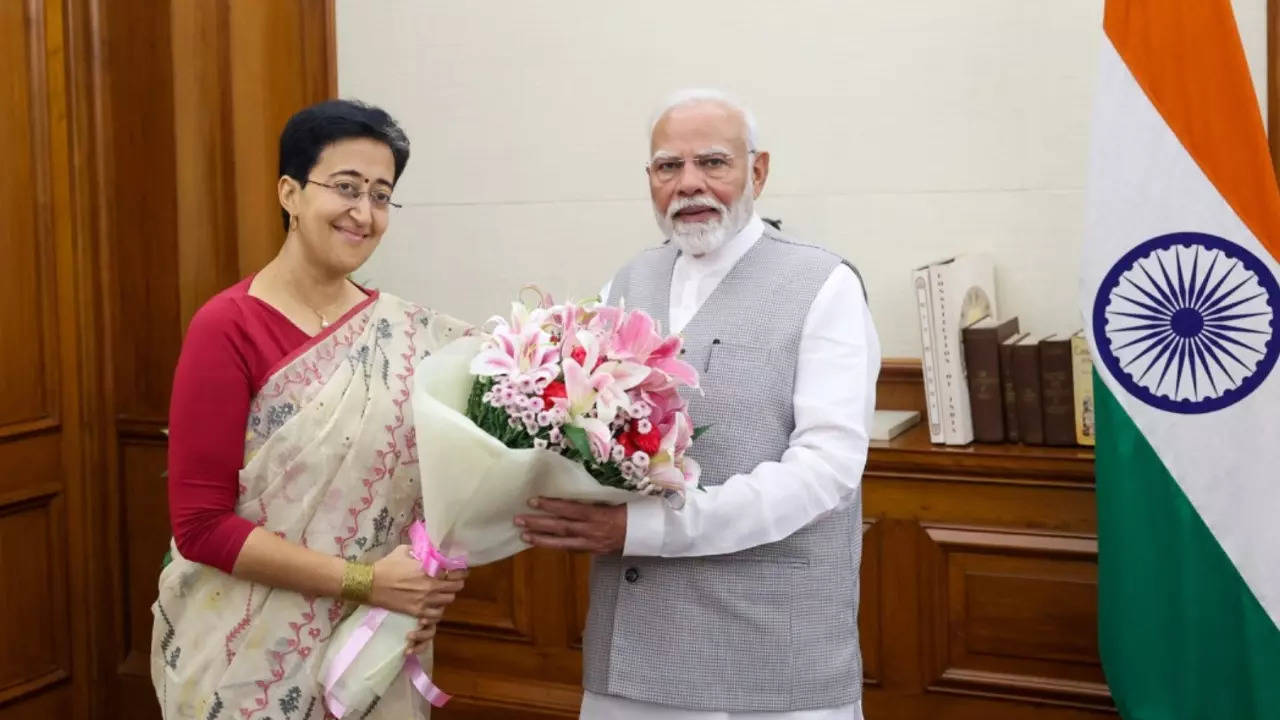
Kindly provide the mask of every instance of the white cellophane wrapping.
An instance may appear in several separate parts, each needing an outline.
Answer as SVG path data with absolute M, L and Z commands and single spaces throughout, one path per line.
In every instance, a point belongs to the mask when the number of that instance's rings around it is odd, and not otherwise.
M 415 370 L 412 400 L 426 529 L 435 548 L 446 556 L 464 559 L 470 568 L 495 562 L 528 548 L 513 520 L 516 515 L 533 512 L 527 502 L 537 496 L 616 505 L 640 497 L 634 492 L 600 485 L 580 464 L 549 450 L 509 448 L 469 420 L 464 413 L 475 378 L 470 371 L 471 360 L 479 351 L 483 337 L 461 337 L 423 360 Z M 359 712 L 385 691 L 402 667 L 407 634 L 417 626 L 414 618 L 391 612 L 329 692 L 342 700 L 348 709 L 347 717 L 359 717 Z M 321 669 L 322 679 L 341 649 L 364 622 L 373 608 L 364 605 L 341 623 L 328 647 Z

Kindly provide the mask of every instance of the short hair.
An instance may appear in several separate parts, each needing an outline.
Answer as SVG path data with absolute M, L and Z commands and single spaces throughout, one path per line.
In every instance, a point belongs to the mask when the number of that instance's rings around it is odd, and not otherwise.
M 758 151 L 758 134 L 756 121 L 752 112 L 744 105 L 726 92 L 710 88 L 687 88 L 676 92 L 669 96 L 652 117 L 650 128 L 651 137 L 660 120 L 672 110 L 678 107 L 704 103 L 717 103 L 739 113 L 743 117 L 747 136 L 748 151 Z
M 410 151 L 409 140 L 397 122 L 383 109 L 354 100 L 325 100 L 300 110 L 286 122 L 279 139 L 279 177 L 289 176 L 304 185 L 324 149 L 335 142 L 352 138 L 369 138 L 386 144 L 391 151 L 394 161 L 394 183 L 398 180 L 408 162 Z M 289 230 L 290 220 L 288 212 L 281 209 L 285 230 Z

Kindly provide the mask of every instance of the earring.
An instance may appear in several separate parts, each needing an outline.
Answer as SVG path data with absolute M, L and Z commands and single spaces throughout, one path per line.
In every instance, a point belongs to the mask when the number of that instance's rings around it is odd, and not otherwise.
M 296 230 L 298 226 L 298 216 L 291 213 L 290 218 L 290 230 Z

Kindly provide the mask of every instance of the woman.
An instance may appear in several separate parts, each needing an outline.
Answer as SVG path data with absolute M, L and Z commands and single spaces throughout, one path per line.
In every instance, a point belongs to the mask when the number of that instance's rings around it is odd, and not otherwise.
M 287 235 L 279 254 L 260 271 L 215 296 L 197 312 L 190 325 L 175 374 L 170 420 L 169 485 L 174 560 L 163 570 L 154 611 L 152 674 L 165 719 L 319 720 L 327 716 L 317 671 L 335 624 L 360 602 L 420 617 L 419 629 L 408 637 L 406 653 L 426 650 L 444 608 L 462 587 L 462 573 L 429 578 L 403 544 L 407 528 L 421 513 L 409 387 L 413 368 L 426 353 L 464 330 L 458 323 L 389 295 L 366 291 L 347 279 L 372 253 L 387 228 L 392 191 L 409 157 L 408 139 L 387 112 L 354 102 L 329 101 L 304 109 L 290 119 L 280 136 L 278 194 Z M 426 705 L 402 675 L 368 717 L 410 718 L 426 716 Z

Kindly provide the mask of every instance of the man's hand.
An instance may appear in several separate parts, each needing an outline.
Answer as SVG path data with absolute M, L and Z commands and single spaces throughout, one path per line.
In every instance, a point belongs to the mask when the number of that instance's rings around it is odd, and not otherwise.
M 515 526 L 525 529 L 521 539 L 533 546 L 603 554 L 620 553 L 625 546 L 627 513 L 626 506 L 608 506 L 542 498 L 530 499 L 529 505 L 548 514 L 522 515 L 515 517 Z

